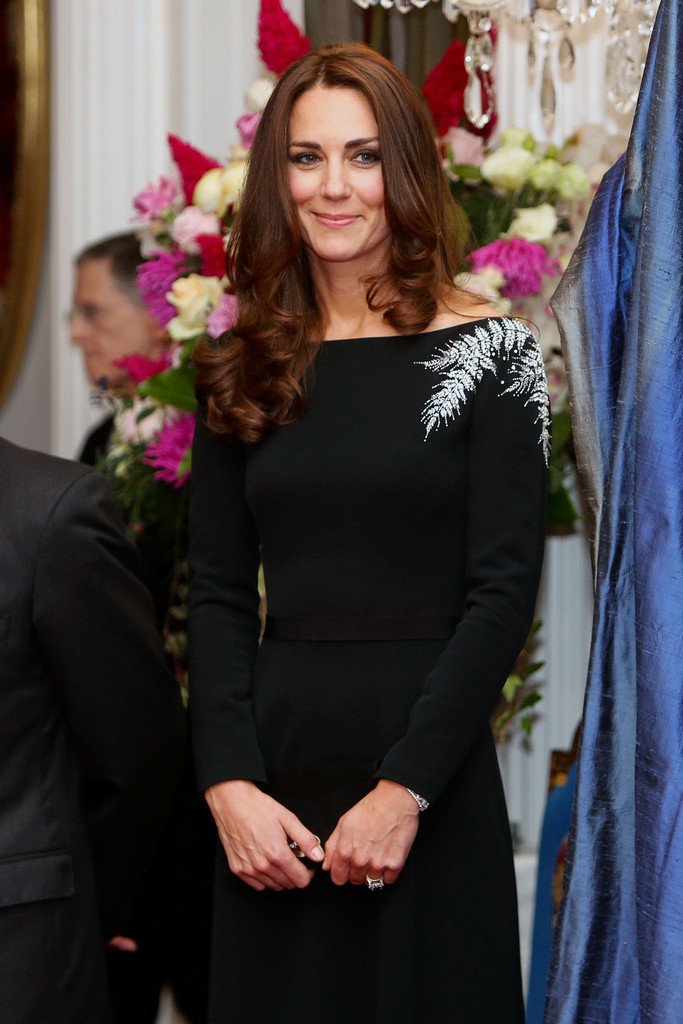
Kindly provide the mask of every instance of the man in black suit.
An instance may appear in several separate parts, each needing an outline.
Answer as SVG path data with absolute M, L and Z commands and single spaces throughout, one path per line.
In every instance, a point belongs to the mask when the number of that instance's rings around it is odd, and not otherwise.
M 0 1017 L 4 1024 L 104 1024 L 111 1021 L 102 943 L 127 930 L 127 910 L 162 827 L 174 789 L 186 740 L 178 688 L 165 667 L 148 593 L 136 575 L 137 554 L 123 533 L 115 497 L 104 477 L 82 465 L 22 449 L 0 438 L 0 827 Z

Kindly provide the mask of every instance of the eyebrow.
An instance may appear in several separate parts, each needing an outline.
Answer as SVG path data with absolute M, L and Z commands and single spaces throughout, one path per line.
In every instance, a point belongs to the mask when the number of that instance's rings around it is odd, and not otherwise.
M 361 138 L 348 141 L 344 146 L 345 150 L 369 144 L 375 142 L 379 142 L 379 136 Z M 321 150 L 322 148 L 320 144 L 313 141 L 299 140 L 293 140 L 288 144 L 293 147 Z

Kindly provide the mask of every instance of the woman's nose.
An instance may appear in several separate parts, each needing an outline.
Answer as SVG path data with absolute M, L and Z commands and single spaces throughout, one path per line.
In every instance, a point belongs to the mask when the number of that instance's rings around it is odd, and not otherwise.
M 349 185 L 344 163 L 342 160 L 329 160 L 326 165 L 322 183 L 322 192 L 325 197 L 331 199 L 338 199 L 345 198 L 349 193 Z

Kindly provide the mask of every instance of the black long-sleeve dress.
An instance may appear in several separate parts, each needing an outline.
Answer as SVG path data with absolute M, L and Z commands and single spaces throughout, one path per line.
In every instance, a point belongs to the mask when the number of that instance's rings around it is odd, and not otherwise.
M 514 876 L 505 804 L 488 717 L 531 624 L 542 557 L 550 416 L 540 349 L 526 327 L 511 318 L 490 318 L 422 334 L 329 341 L 320 348 L 308 381 L 309 408 L 304 418 L 252 445 L 216 439 L 200 423 L 194 446 L 191 521 L 190 691 L 199 781 L 203 788 L 226 779 L 251 778 L 281 800 L 325 840 L 339 817 L 382 777 L 407 785 L 431 801 L 399 881 L 378 893 L 349 885 L 339 888 L 320 870 L 307 890 L 257 893 L 230 874 L 219 853 L 215 901 L 212 1024 L 307 1021 L 311 1024 L 517 1024 L 522 1018 Z M 266 637 L 259 646 L 257 572 L 260 556 L 264 566 L 269 619 Z

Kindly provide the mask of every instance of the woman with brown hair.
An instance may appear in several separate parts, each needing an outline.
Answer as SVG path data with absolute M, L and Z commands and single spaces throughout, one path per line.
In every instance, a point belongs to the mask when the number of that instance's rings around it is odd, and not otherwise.
M 191 707 L 199 777 L 222 841 L 216 876 L 211 1022 L 311 1022 L 513 1024 L 523 1021 L 514 878 L 506 810 L 488 718 L 530 626 L 542 557 L 549 417 L 540 350 L 527 329 L 454 286 L 466 236 L 446 184 L 421 97 L 391 64 L 364 46 L 346 45 L 315 50 L 288 69 L 273 92 L 258 129 L 228 262 L 239 303 L 239 320 L 222 345 L 197 352 L 198 391 L 203 407 L 193 453 L 190 636 Z M 258 560 L 264 565 L 268 607 L 264 636 L 259 645 Z

